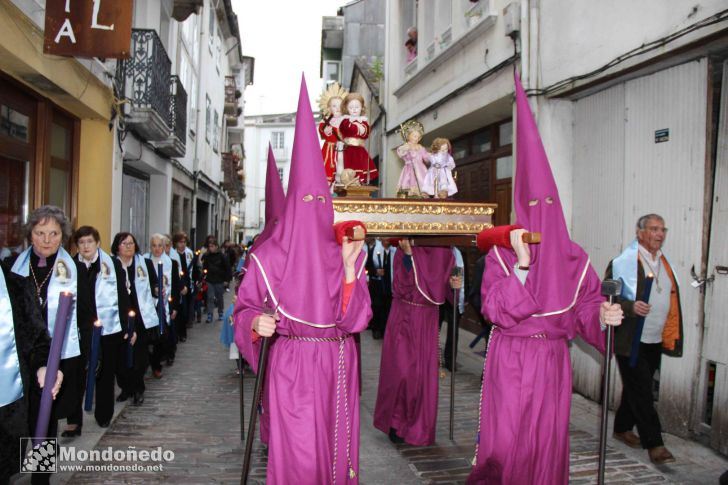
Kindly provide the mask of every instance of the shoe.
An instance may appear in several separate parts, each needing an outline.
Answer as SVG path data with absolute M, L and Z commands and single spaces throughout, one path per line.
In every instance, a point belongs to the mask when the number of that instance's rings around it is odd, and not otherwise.
M 398 444 L 404 443 L 404 439 L 398 436 L 393 428 L 390 428 L 389 435 L 388 435 L 391 442 Z
M 162 378 L 162 374 L 161 370 L 153 370 L 153 376 L 157 379 L 158 379 Z
M 632 430 L 624 432 L 614 432 L 613 437 L 617 440 L 622 442 L 628 446 L 637 449 L 641 448 L 641 442 L 639 437 Z
M 134 397 L 133 404 L 136 406 L 140 406 L 144 401 L 144 393 L 142 392 L 135 392 Z
M 196 319 L 196 323 L 201 323 L 201 316 L 197 316 Z M 190 326 L 187 327 L 190 328 L 191 328 L 191 324 Z
M 172 358 L 170 358 L 166 360 L 166 365 L 172 367 L 174 363 L 174 359 Z
M 124 402 L 131 396 L 124 391 L 122 391 L 116 399 L 116 402 Z
M 108 428 L 110 425 L 110 421 L 99 422 L 97 421 L 98 426 L 102 428 Z
M 223 321 L 223 314 L 219 314 L 218 317 L 218 321 Z
M 61 437 L 66 437 L 64 438 L 72 437 L 81 436 L 82 432 L 82 427 L 78 425 L 75 429 L 71 430 L 65 430 L 61 433 Z
M 672 463 L 676 461 L 675 457 L 663 446 L 657 446 L 648 450 L 649 457 L 651 462 L 656 465 L 661 465 L 669 463 Z
M 206 323 L 211 323 L 213 319 L 212 313 L 208 313 L 207 316 Z

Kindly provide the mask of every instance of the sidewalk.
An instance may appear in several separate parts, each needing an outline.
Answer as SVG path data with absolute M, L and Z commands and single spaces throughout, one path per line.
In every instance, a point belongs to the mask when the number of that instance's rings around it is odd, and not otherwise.
M 145 403 L 140 407 L 128 406 L 118 410 L 115 419 L 107 430 L 97 429 L 92 416 L 87 414 L 82 437 L 72 443 L 79 449 L 104 449 L 110 446 L 115 450 L 163 448 L 174 452 L 174 460 L 163 463 L 163 470 L 156 472 L 78 472 L 74 475 L 60 474 L 51 481 L 55 484 L 119 484 L 124 483 L 169 484 L 239 483 L 242 463 L 243 447 L 239 425 L 239 378 L 235 372 L 235 362 L 230 360 L 218 340 L 221 322 L 196 324 L 190 331 L 188 341 L 179 345 L 176 362 L 172 368 L 165 367 L 162 379 L 148 379 Z M 369 331 L 362 334 L 362 372 L 360 484 L 463 483 L 469 472 L 474 450 L 474 438 L 477 425 L 482 357 L 467 347 L 474 335 L 461 331 L 459 361 L 462 366 L 456 374 L 457 402 L 453 443 L 449 439 L 449 372 L 440 381 L 440 396 L 436 445 L 428 447 L 393 445 L 384 434 L 373 428 L 372 419 L 378 381 L 382 340 L 373 340 Z M 699 444 L 666 434 L 666 443 L 679 460 L 671 466 L 656 467 L 649 463 L 646 452 L 629 448 L 610 438 L 607 460 L 607 482 L 611 484 L 678 483 L 713 484 L 728 467 L 728 460 Z M 574 394 L 571 424 L 571 484 L 596 484 L 599 414 L 599 405 Z M 250 483 L 265 483 L 265 448 L 256 439 Z M 254 377 L 248 373 L 245 378 L 245 424 L 249 416 Z M 482 353 L 485 344 L 482 340 L 476 349 Z M 125 461 L 113 461 L 117 465 L 132 465 Z M 30 483 L 26 476 L 19 483 Z

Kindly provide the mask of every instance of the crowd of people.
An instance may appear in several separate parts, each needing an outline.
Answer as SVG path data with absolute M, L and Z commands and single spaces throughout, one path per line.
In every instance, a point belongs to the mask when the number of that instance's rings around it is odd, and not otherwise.
M 348 231 L 361 222 L 335 227 L 332 199 L 304 82 L 301 87 L 288 191 L 270 199 L 265 228 L 246 255 L 240 247 L 208 236 L 200 250 L 192 251 L 185 233 L 152 235 L 146 255 L 134 235 L 123 231 L 113 238 L 110 255 L 103 251 L 98 230 L 85 225 L 72 232 L 68 217 L 57 207 L 42 206 L 29 215 L 27 226 L 27 249 L 3 266 L 0 281 L 0 352 L 5 361 L 0 373 L 0 463 L 4 480 L 18 468 L 18 437 L 27 436 L 36 421 L 54 324 L 61 291 L 75 294 L 53 392 L 54 400 L 48 436 L 56 436 L 57 419 L 67 419 L 63 437 L 80 436 L 88 371 L 96 374 L 94 418 L 101 427 L 109 426 L 115 403 L 131 399 L 136 407 L 144 404 L 145 373 L 162 378 L 164 365 L 171 366 L 193 322 L 224 320 L 222 340 L 231 345 L 231 357 L 239 352 L 265 383 L 257 408 L 261 415 L 261 438 L 267 445 L 267 482 L 272 483 L 359 483 L 360 333 L 370 326 L 374 340 L 383 339 L 378 390 L 373 424 L 394 442 L 427 447 L 436 441 L 439 367 L 455 368 L 454 356 L 440 349 L 440 324 L 451 314 L 463 314 L 465 295 L 489 331 L 470 484 L 557 484 L 569 481 L 569 417 L 572 387 L 569 341 L 577 335 L 603 353 L 607 326 L 617 327 L 615 345 L 624 391 L 614 425 L 614 437 L 632 446 L 646 448 L 653 463 L 664 464 L 675 460 L 662 441 L 660 423 L 648 390 L 662 354 L 681 356 L 682 325 L 677 281 L 661 249 L 667 233 L 663 217 L 651 213 L 638 220 L 635 241 L 611 263 L 606 275 L 621 279 L 627 289 L 616 303 L 607 303 L 601 293 L 601 281 L 584 250 L 570 239 L 556 186 L 520 82 L 516 81 L 518 162 L 514 188 L 514 205 L 519 227 L 510 231 L 509 240 L 491 248 L 478 260 L 471 289 L 464 291 L 463 256 L 456 248 L 413 246 L 408 238 L 355 240 Z M 88 365 L 95 328 L 101 328 L 99 367 Z M 225 310 L 223 298 L 235 273 L 240 276 L 233 307 Z M 543 235 L 539 245 L 524 243 L 525 228 Z M 654 277 L 654 299 L 644 290 L 646 274 Z M 257 357 L 270 346 L 266 369 Z M 269 180 L 276 180 L 274 164 L 269 162 Z M 48 480 L 48 475 L 34 475 L 33 484 Z M 115 381 L 122 391 L 115 398 Z M 65 248 L 77 248 L 74 257 Z
M 0 375 L 0 484 L 19 470 L 20 437 L 31 436 L 37 422 L 46 366 L 55 325 L 64 323 L 55 321 L 61 292 L 69 292 L 74 296 L 60 362 L 47 436 L 57 436 L 59 419 L 67 421 L 59 436 L 70 440 L 82 434 L 84 398 L 90 376 L 94 383 L 93 416 L 100 427 L 109 427 L 116 403 L 131 400 L 134 406 L 142 406 L 145 400 L 145 375 L 149 371 L 154 378 L 163 378 L 163 367 L 174 365 L 178 343 L 186 342 L 188 330 L 204 311 L 210 324 L 217 308 L 217 320 L 223 320 L 223 297 L 243 254 L 242 248 L 227 241 L 221 247 L 215 236 L 208 236 L 203 247 L 195 251 L 189 247 L 188 235 L 181 231 L 171 236 L 159 233 L 151 235 L 148 253 L 142 254 L 142 247 L 133 234 L 123 231 L 114 236 L 109 253 L 102 249 L 99 231 L 90 225 L 73 229 L 66 214 L 56 206 L 43 206 L 30 213 L 26 226 L 27 248 L 18 253 L 5 252 L 1 265 L 0 316 L 3 325 L 0 337 L 0 349 L 9 361 Z M 49 474 L 33 474 L 33 483 L 47 483 Z M 98 355 L 97 366 L 91 369 L 91 353 Z M 92 336 L 96 327 L 101 334 L 97 342 Z

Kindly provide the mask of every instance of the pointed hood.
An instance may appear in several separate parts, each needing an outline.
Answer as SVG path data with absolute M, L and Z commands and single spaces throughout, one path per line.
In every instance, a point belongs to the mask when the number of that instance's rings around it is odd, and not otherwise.
M 302 78 L 297 112 L 289 181 L 283 214 L 273 229 L 270 237 L 254 252 L 253 257 L 262 271 L 268 287 L 269 296 L 282 314 L 301 323 L 324 327 L 332 326 L 340 310 L 340 296 L 344 274 L 340 247 L 336 242 L 333 229 L 334 218 L 332 201 L 326 178 L 313 115 L 305 82 Z M 357 263 L 357 269 L 362 270 L 363 255 Z
M 516 109 L 516 165 L 514 189 L 514 203 L 517 222 L 529 231 L 542 233 L 542 243 L 531 246 L 531 269 L 526 284 L 542 306 L 542 313 L 560 311 L 570 306 L 574 300 L 589 259 L 583 249 L 571 240 L 567 228 L 558 191 L 535 120 L 517 73 L 515 79 Z M 515 262 L 515 255 L 511 252 L 509 260 L 509 269 Z
M 265 193 L 265 223 L 264 228 L 256 239 L 251 252 L 253 251 L 269 238 L 274 228 L 278 223 L 283 212 L 285 200 L 285 196 L 276 163 L 270 143 L 269 142 L 267 165 Z M 243 271 L 246 272 L 251 260 L 250 256 L 246 258 L 243 265 Z
M 282 215 L 284 209 L 285 197 L 282 184 L 271 146 L 269 142 L 267 165 L 265 193 L 265 224 L 264 229 L 256 241 L 264 242 L 272 232 L 273 227 L 277 224 L 279 219 Z

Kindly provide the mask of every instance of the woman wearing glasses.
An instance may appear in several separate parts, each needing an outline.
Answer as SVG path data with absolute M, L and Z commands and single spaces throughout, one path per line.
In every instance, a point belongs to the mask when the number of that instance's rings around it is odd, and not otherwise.
M 127 232 L 120 232 L 115 236 L 111 249 L 112 253 L 121 263 L 123 270 L 123 287 L 128 296 L 128 303 L 125 307 L 120 299 L 120 314 L 122 319 L 126 324 L 133 319 L 134 325 L 134 331 L 131 342 L 133 346 L 133 362 L 128 362 L 124 355 L 117 376 L 117 380 L 122 390 L 116 401 L 121 403 L 130 397 L 134 398 L 133 402 L 137 407 L 143 403 L 145 390 L 144 375 L 149 364 L 149 330 L 159 326 L 159 321 L 156 310 L 156 301 L 157 277 L 152 261 L 141 256 L 139 246 L 134 236 Z

